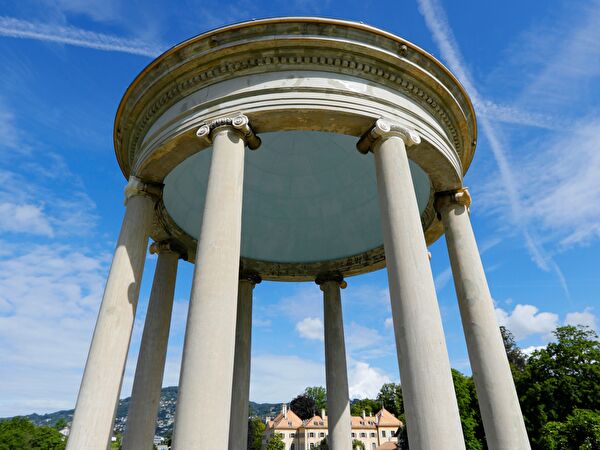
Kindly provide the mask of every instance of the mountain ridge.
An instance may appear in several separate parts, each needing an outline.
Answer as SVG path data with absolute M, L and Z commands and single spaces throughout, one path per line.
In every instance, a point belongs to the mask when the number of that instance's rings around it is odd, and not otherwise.
M 164 437 L 172 433 L 178 389 L 178 386 L 162 387 L 159 405 L 159 409 L 155 434 Z M 57 411 L 45 414 L 40 414 L 34 413 L 24 416 L 36 425 L 40 426 L 44 425 L 49 426 L 53 426 L 58 420 L 63 419 L 70 424 L 73 418 L 74 409 Z M 281 403 L 258 403 L 250 401 L 249 404 L 250 415 L 263 418 L 270 415 L 274 416 L 279 410 Z M 125 430 L 127 414 L 131 397 L 127 397 L 119 400 L 114 428 L 116 432 L 122 433 Z M 11 418 L 3 418 L 2 421 Z

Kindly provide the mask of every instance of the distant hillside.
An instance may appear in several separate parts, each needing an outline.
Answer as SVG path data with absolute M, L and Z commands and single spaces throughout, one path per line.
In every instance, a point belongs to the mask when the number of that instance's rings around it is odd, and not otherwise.
M 160 436 L 167 436 L 172 432 L 178 388 L 175 386 L 161 389 L 160 405 L 157 422 L 156 434 Z M 72 422 L 74 410 L 65 410 L 41 415 L 35 413 L 27 416 L 27 418 L 37 425 L 53 425 L 60 419 L 65 419 L 68 423 Z M 250 402 L 251 415 L 262 417 L 276 415 L 280 408 L 280 404 L 260 403 Z M 129 407 L 130 397 L 119 401 L 115 423 L 115 430 L 119 432 L 123 431 L 125 427 L 127 412 Z

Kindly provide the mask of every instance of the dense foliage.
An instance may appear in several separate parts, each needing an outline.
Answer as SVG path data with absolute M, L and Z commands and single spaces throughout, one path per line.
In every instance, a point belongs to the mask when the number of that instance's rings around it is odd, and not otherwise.
M 305 394 L 301 394 L 294 398 L 290 403 L 290 408 L 300 419 L 305 420 L 310 418 L 314 416 L 316 412 L 316 407 L 314 399 Z
M 399 417 L 403 414 L 404 410 L 403 400 L 401 386 L 400 384 L 390 383 L 386 383 L 381 388 L 376 399 L 378 403 L 397 417 Z
M 65 448 L 65 442 L 64 438 L 56 429 L 45 426 L 36 426 L 27 419 L 22 417 L 17 417 L 0 422 L 0 450 L 61 450 Z
M 282 435 L 278 433 L 273 433 L 267 443 L 266 450 L 285 450 L 285 444 L 283 440 Z
M 504 344 L 505 349 L 507 357 L 513 372 L 517 371 L 521 371 L 524 369 L 527 362 L 527 357 L 516 344 L 515 338 L 512 333 L 504 326 L 500 326 L 500 330 Z
M 466 376 L 452 368 L 452 377 L 458 406 L 465 444 L 467 450 L 483 450 L 483 439 L 484 435 L 474 383 L 472 378 Z
M 535 447 L 555 448 L 546 443 L 546 433 L 551 430 L 554 435 L 567 433 L 584 417 L 600 413 L 600 345 L 597 334 L 591 329 L 582 327 L 564 326 L 556 329 L 553 333 L 557 341 L 549 343 L 545 349 L 535 351 L 529 358 L 522 371 L 515 373 L 515 380 L 529 436 Z M 600 448 L 600 439 L 590 446 L 582 448 Z M 575 410 L 590 410 L 588 415 Z
M 352 450 L 365 450 L 365 445 L 360 441 L 356 439 L 353 439 L 352 444 Z
M 575 409 L 572 415 L 569 415 L 564 422 L 549 422 L 543 427 L 539 441 L 540 447 L 546 450 L 577 449 L 578 450 L 600 450 L 600 413 L 588 410 Z
M 327 396 L 326 389 L 321 386 L 316 386 L 314 387 L 307 387 L 304 392 L 304 394 L 313 400 L 315 405 L 316 413 L 320 414 L 322 410 L 327 410 Z
M 248 450 L 261 450 L 262 442 L 262 436 L 266 426 L 263 420 L 259 417 L 250 417 L 248 423 L 248 440 L 247 446 Z
M 358 416 L 362 415 L 363 411 L 368 415 L 373 415 L 377 413 L 381 409 L 381 405 L 378 401 L 370 399 L 362 399 L 358 400 L 354 400 L 351 404 L 351 415 Z

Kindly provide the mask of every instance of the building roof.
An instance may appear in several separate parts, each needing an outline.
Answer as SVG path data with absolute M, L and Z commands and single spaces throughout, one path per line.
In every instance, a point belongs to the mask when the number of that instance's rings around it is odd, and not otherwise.
M 309 419 L 303 421 L 290 409 L 286 410 L 287 417 L 285 417 L 283 409 L 274 419 L 266 421 L 267 429 L 288 430 L 301 428 L 310 429 L 328 429 L 328 418 L 325 414 L 319 415 L 315 415 Z M 392 427 L 396 428 L 402 426 L 402 422 L 391 413 L 383 408 L 374 416 L 351 416 L 351 425 L 352 429 L 375 429 L 378 427 Z
M 278 414 L 274 419 L 267 422 L 267 429 L 285 429 L 289 430 L 292 429 L 296 429 L 303 425 L 302 420 L 290 409 L 288 409 L 285 417 L 283 411 Z
M 352 429 L 375 429 L 377 424 L 376 417 L 372 416 L 367 416 L 363 418 L 362 416 L 351 416 Z
M 304 421 L 303 420 L 302 426 L 303 428 L 310 429 L 319 429 L 328 428 L 327 416 L 322 417 L 318 415 L 316 415 Z
M 383 408 L 376 414 L 377 421 L 377 425 L 381 427 L 382 426 L 389 426 L 398 427 L 402 425 L 402 422 L 398 419 L 390 412 Z

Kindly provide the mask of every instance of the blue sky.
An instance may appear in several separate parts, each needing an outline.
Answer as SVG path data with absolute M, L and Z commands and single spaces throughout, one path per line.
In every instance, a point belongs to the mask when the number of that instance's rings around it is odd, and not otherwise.
M 434 54 L 456 74 L 473 98 L 478 116 L 480 137 L 475 159 L 465 180 L 473 195 L 472 218 L 500 322 L 510 327 L 524 349 L 545 344 L 556 325 L 581 322 L 597 329 L 600 285 L 600 29 L 600 0 L 549 0 L 545 2 L 491 2 L 424 0 L 393 2 L 310 0 L 274 1 L 190 2 L 98 0 L 0 1 L 0 306 L 0 417 L 73 407 L 123 210 L 123 180 L 112 149 L 112 124 L 117 105 L 128 84 L 160 51 L 203 31 L 236 21 L 277 15 L 317 15 L 362 21 L 400 35 Z M 252 382 L 252 401 L 288 401 L 307 385 L 324 384 L 321 293 L 316 285 L 263 283 L 255 289 Z M 385 270 L 350 279 L 343 296 L 351 396 L 375 395 L 383 381 L 399 381 Z M 433 268 L 452 366 L 468 374 L 470 370 L 443 237 L 431 247 Z M 192 266 L 181 262 L 164 386 L 177 384 Z M 129 395 L 155 261 L 148 259 L 122 395 Z

